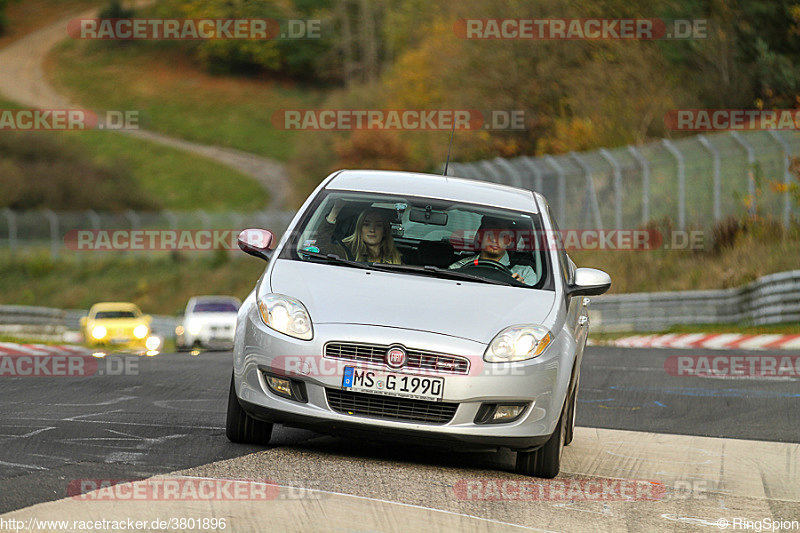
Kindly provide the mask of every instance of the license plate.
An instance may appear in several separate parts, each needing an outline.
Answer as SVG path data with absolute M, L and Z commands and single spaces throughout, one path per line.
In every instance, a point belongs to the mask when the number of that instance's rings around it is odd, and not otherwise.
M 121 344 L 126 343 L 130 340 L 128 338 L 122 337 L 119 337 L 111 339 L 111 342 L 114 344 Z
M 363 392 L 416 399 L 439 401 L 443 398 L 444 379 L 439 377 L 421 376 L 369 370 L 345 366 L 342 385 L 344 389 L 356 392 Z

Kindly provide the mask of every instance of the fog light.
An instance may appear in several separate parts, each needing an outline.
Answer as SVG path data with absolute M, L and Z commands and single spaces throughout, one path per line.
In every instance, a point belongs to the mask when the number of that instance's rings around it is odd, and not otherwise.
M 530 404 L 526 403 L 503 404 L 483 403 L 477 413 L 474 422 L 477 424 L 496 424 L 513 422 L 522 416 Z
M 498 405 L 496 408 L 492 417 L 492 421 L 503 422 L 517 418 L 525 409 L 525 405 Z
M 263 376 L 270 391 L 279 396 L 299 402 L 304 403 L 308 401 L 305 384 L 301 381 L 288 379 L 270 374 L 266 372 L 262 371 Z
M 272 391 L 276 393 L 284 396 L 291 397 L 292 393 L 291 384 L 289 380 L 283 379 L 277 377 L 271 376 L 266 376 L 268 386 Z

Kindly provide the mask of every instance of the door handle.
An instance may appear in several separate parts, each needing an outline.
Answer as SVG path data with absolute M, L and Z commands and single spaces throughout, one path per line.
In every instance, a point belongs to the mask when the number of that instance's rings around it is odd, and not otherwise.
M 586 326 L 589 322 L 589 317 L 585 315 L 580 316 L 580 317 L 578 322 L 580 326 Z
M 584 297 L 582 301 L 582 305 L 587 308 L 591 300 L 587 297 Z

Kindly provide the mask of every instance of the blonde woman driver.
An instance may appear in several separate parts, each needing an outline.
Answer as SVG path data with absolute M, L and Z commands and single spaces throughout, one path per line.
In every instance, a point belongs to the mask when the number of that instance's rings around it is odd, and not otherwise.
M 327 216 L 321 223 L 315 235 L 317 245 L 322 253 L 331 253 L 354 261 L 396 264 L 401 264 L 401 256 L 394 243 L 390 223 L 380 210 L 372 208 L 363 210 L 358 217 L 354 233 L 338 242 L 334 242 L 332 238 L 338 216 L 345 203 L 341 200 L 336 200 L 331 210 Z

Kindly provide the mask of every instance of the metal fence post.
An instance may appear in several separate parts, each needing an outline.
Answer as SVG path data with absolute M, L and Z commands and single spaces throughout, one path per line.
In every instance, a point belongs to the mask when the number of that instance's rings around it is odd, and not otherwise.
M 720 157 L 719 152 L 703 134 L 697 136 L 697 139 L 702 146 L 712 155 L 713 173 L 713 217 L 715 221 L 719 221 L 721 218 L 721 196 Z
M 244 226 L 244 218 L 242 214 L 237 212 L 230 212 L 229 214 L 231 222 L 231 227 L 230 229 L 233 234 L 230 241 L 231 247 L 229 251 L 229 255 L 234 258 L 237 258 L 243 255 L 238 253 L 238 246 L 236 246 L 238 239 L 238 233 L 245 229 Z
M 86 211 L 86 216 L 91 226 L 93 231 L 100 231 L 100 219 L 98 214 L 94 210 L 90 209 Z
M 505 169 L 510 177 L 511 185 L 517 187 L 522 187 L 522 182 L 518 172 L 516 168 L 508 162 L 508 160 L 498 157 L 494 159 L 495 164 L 504 169 Z
M 480 167 L 484 168 L 486 172 L 484 181 L 488 181 L 496 183 L 499 183 L 494 166 L 490 161 L 485 160 L 478 163 Z
M 685 230 L 686 226 L 686 214 L 685 191 L 685 162 L 683 154 L 678 150 L 672 142 L 663 138 L 662 143 L 665 147 L 676 159 L 678 167 L 677 173 L 678 183 L 678 210 L 678 225 L 680 230 Z
M 57 215 L 51 210 L 47 209 L 42 212 L 47 220 L 48 220 L 50 228 L 51 252 L 51 258 L 58 258 L 60 245 L 59 240 L 59 223 Z
M 783 193 L 783 224 L 784 228 L 788 229 L 791 222 L 791 202 L 790 193 L 788 187 L 790 185 L 791 177 L 789 167 L 790 163 L 791 151 L 789 144 L 786 141 L 777 131 L 771 130 L 769 132 L 772 137 L 780 144 L 783 155 L 783 182 L 787 189 Z
M 570 152 L 570 156 L 579 166 L 582 170 L 586 181 L 586 195 L 588 202 L 590 211 L 594 211 L 594 217 L 595 229 L 603 229 L 603 226 L 596 192 L 591 174 L 591 168 L 574 152 Z
M 132 210 L 125 210 L 124 216 L 127 218 L 131 225 L 131 229 L 135 230 L 139 228 L 141 223 L 140 217 L 137 213 Z
M 169 210 L 162 210 L 162 216 L 166 219 L 169 226 L 169 229 L 174 230 L 178 230 L 178 221 L 177 217 L 173 211 Z
M 8 234 L 10 254 L 13 259 L 16 255 L 17 243 L 17 228 L 16 215 L 10 208 L 3 208 L 2 210 L 8 225 Z
M 203 229 L 207 229 L 211 226 L 210 221 L 208 214 L 204 210 L 200 209 L 195 211 L 196 214 L 201 223 Z
M 650 163 L 636 147 L 632 146 L 628 146 L 628 151 L 637 161 L 642 168 L 642 224 L 649 222 L 650 216 Z
M 748 194 L 750 198 L 748 209 L 749 215 L 753 218 L 756 214 L 756 196 L 754 172 L 755 156 L 753 147 L 748 143 L 744 139 L 739 133 L 735 131 L 730 132 L 732 138 L 746 151 L 748 164 L 747 172 L 748 182 Z
M 520 159 L 523 164 L 526 168 L 530 169 L 534 176 L 534 183 L 533 187 L 536 192 L 542 193 L 543 185 L 543 181 L 542 172 L 536 165 L 532 158 L 523 156 Z
M 559 220 L 562 225 L 566 223 L 566 186 L 565 173 L 563 168 L 554 157 L 549 155 L 544 158 L 552 168 L 556 171 L 558 178 L 558 206 Z
M 616 159 L 611 154 L 607 149 L 600 149 L 599 152 L 602 157 L 611 165 L 613 171 L 614 177 L 615 212 L 615 229 L 622 229 L 622 179 L 620 166 Z

